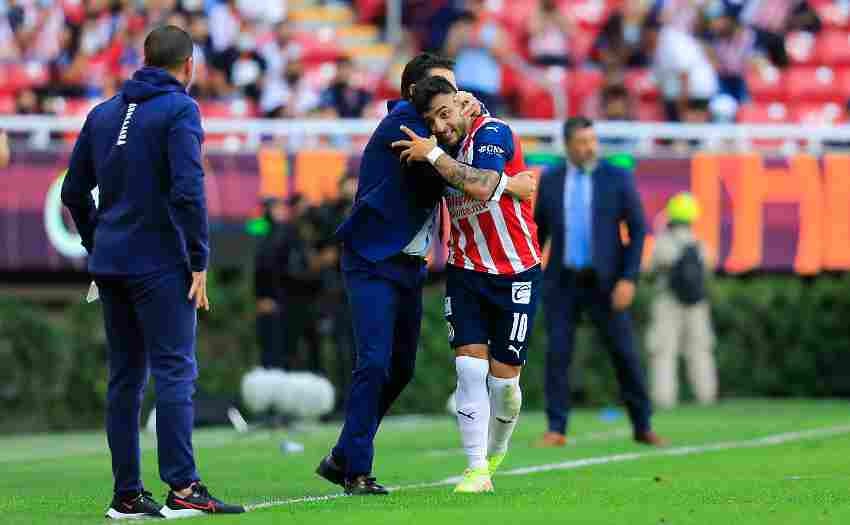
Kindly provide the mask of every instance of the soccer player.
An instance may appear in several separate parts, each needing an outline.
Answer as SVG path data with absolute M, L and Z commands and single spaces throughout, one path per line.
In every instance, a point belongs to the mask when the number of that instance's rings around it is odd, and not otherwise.
M 539 296 L 542 276 L 540 268 L 541 258 L 530 200 L 522 200 L 503 191 L 508 181 L 525 170 L 519 141 L 507 124 L 489 116 L 463 117 L 456 89 L 443 79 L 433 77 L 417 85 L 413 102 L 435 136 L 425 140 L 409 129 L 404 130 L 412 140 L 395 142 L 394 146 L 406 148 L 400 157 L 408 162 L 428 160 L 448 180 L 472 173 L 500 181 L 489 200 L 476 200 L 453 188 L 446 190 L 446 200 L 451 217 L 445 308 L 450 343 L 456 354 L 457 388 L 456 395 L 457 415 L 462 441 L 469 464 L 454 492 L 473 493 L 493 491 L 491 478 L 503 461 L 521 409 L 520 371 L 525 363 L 530 333 Z M 451 158 L 437 144 L 457 150 L 457 160 Z

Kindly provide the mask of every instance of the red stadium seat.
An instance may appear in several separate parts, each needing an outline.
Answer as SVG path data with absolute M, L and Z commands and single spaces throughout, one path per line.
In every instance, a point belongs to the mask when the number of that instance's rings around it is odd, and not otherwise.
M 836 73 L 830 68 L 825 66 L 798 66 L 789 68 L 787 75 L 788 99 L 796 102 L 803 101 L 833 101 L 837 98 L 842 98 L 835 88 Z
M 657 100 L 659 96 L 658 85 L 650 69 L 634 69 L 626 72 L 624 81 L 626 87 L 631 94 L 636 97 L 643 100 Z
M 10 94 L 0 95 L 0 114 L 11 114 L 15 113 L 15 103 L 14 96 Z
M 832 66 L 839 65 L 850 65 L 850 33 L 846 30 L 831 30 L 824 31 L 818 36 L 815 49 L 815 55 L 818 63 Z
M 519 112 L 521 118 L 538 119 L 550 119 L 555 117 L 555 104 L 551 94 L 541 87 L 532 85 L 526 85 L 521 88 L 519 96 Z
M 838 103 L 803 103 L 795 105 L 791 111 L 791 117 L 794 122 L 816 125 L 823 124 L 828 124 L 832 125 L 842 123 L 846 121 L 846 113 L 843 105 Z
M 785 73 L 773 67 L 762 70 L 752 69 L 747 72 L 746 79 L 748 88 L 753 99 L 757 102 L 769 102 L 784 101 L 786 97 Z
M 850 25 L 850 17 L 848 17 L 848 13 L 844 10 L 832 0 L 809 0 L 809 3 L 816 12 L 825 28 L 830 29 L 838 29 L 847 30 Z
M 575 109 L 584 107 L 584 101 L 586 97 L 598 91 L 604 85 L 604 76 L 602 72 L 598 70 L 588 69 L 578 69 L 569 71 L 567 78 L 567 91 L 569 98 L 569 104 L 571 115 Z
M 784 123 L 788 121 L 790 115 L 788 109 L 785 104 L 777 102 L 772 103 L 757 103 L 745 104 L 738 109 L 737 119 L 739 123 L 757 124 L 780 123 Z
M 666 120 L 663 107 L 660 101 L 654 100 L 639 100 L 636 111 L 638 120 L 649 122 L 662 122 Z
M 35 87 L 44 86 L 49 80 L 49 71 L 45 64 L 34 62 L 26 63 L 11 63 L 0 65 L 0 92 L 5 93 L 13 93 L 19 90 Z

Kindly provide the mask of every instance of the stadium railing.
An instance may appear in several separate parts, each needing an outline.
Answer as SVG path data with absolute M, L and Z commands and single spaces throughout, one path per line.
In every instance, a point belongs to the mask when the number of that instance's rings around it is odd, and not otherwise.
M 639 122 L 603 122 L 596 123 L 596 129 L 603 142 L 640 155 L 647 155 L 671 152 L 682 154 L 697 151 L 739 152 L 748 151 L 770 151 L 785 155 L 803 151 L 818 154 L 828 151 L 850 149 L 850 126 L 825 126 L 782 124 L 694 124 Z M 339 139 L 369 136 L 378 123 L 375 119 L 342 119 L 338 120 L 318 119 L 241 119 L 207 118 L 202 122 L 207 135 L 234 139 L 213 141 L 209 148 L 242 151 L 256 150 L 264 141 L 285 138 L 302 140 L 288 143 L 287 149 L 298 150 L 304 137 L 336 139 L 332 147 L 355 150 L 358 143 Z M 84 120 L 78 117 L 32 116 L 0 116 L 0 128 L 13 134 L 28 135 L 28 147 L 32 149 L 55 149 L 62 143 L 69 147 L 68 135 L 78 132 Z M 540 151 L 562 152 L 562 122 L 555 120 L 508 120 L 512 127 L 523 139 L 534 141 L 534 148 Z

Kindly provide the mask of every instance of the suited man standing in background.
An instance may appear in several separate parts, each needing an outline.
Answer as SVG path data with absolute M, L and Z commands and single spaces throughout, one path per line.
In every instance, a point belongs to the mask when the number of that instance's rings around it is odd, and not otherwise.
M 634 298 L 646 228 L 644 214 L 632 173 L 598 158 L 598 140 L 591 121 L 582 117 L 567 119 L 563 129 L 568 161 L 544 173 L 540 182 L 535 215 L 541 245 L 551 238 L 551 252 L 544 276 L 543 296 L 548 344 L 545 387 L 548 428 L 538 446 L 552 447 L 565 446 L 569 407 L 568 371 L 572 356 L 576 329 L 584 311 L 588 312 L 611 356 L 626 407 L 633 426 L 635 441 L 661 447 L 667 443 L 651 430 L 651 407 L 643 370 L 635 346 L 631 319 L 628 310 Z M 629 242 L 622 241 L 620 229 L 622 221 L 628 226 Z

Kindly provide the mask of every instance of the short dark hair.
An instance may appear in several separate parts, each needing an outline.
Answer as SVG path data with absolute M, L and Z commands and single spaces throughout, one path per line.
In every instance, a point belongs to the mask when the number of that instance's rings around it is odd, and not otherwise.
M 458 91 L 449 81 L 440 76 L 431 76 L 417 83 L 414 88 L 413 103 L 418 113 L 423 115 L 429 111 L 431 102 L 433 98 L 441 94 L 454 94 Z
M 175 69 L 193 55 L 193 43 L 190 35 L 182 29 L 173 25 L 159 26 L 150 32 L 144 40 L 144 61 L 146 66 L 168 69 Z
M 571 117 L 566 120 L 563 127 L 563 135 L 565 142 L 569 142 L 576 132 L 582 129 L 592 128 L 593 122 L 588 118 L 581 116 Z
M 617 99 L 624 98 L 628 99 L 630 96 L 628 89 L 622 84 L 609 84 L 603 88 L 602 93 L 602 98 L 603 102 L 607 102 L 613 99 Z
M 418 55 L 408 62 L 403 71 L 401 78 L 401 94 L 404 99 L 411 99 L 410 87 L 427 78 L 430 70 L 437 68 L 453 70 L 455 63 L 450 58 L 426 52 Z

